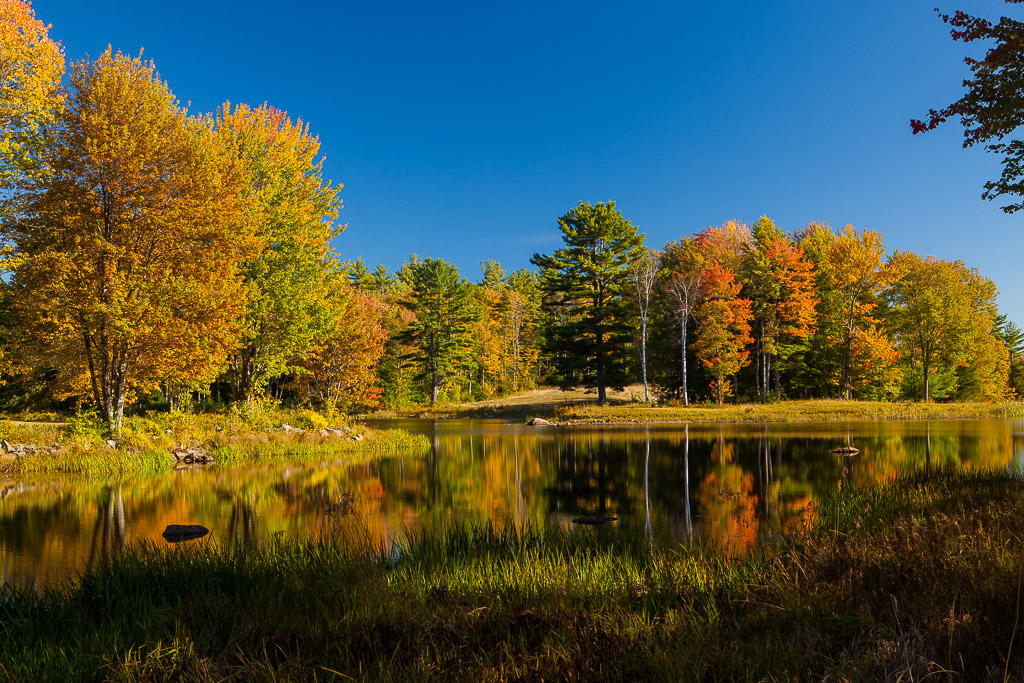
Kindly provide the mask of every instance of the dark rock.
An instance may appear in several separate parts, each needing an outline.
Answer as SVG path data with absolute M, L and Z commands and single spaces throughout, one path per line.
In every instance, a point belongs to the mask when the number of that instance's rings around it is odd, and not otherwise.
M 177 543 L 202 537 L 209 533 L 209 529 L 201 525 L 181 525 L 173 524 L 167 526 L 162 535 L 168 543 Z
M 7 440 L 0 440 L 0 449 L 5 453 L 12 453 L 16 451 L 15 447 L 10 444 Z
M 602 525 L 617 520 L 617 517 L 593 516 L 584 516 L 570 520 L 575 524 L 590 525 Z
M 844 446 L 837 448 L 828 450 L 827 452 L 832 454 L 853 455 L 860 453 L 859 449 L 855 448 L 851 446 Z

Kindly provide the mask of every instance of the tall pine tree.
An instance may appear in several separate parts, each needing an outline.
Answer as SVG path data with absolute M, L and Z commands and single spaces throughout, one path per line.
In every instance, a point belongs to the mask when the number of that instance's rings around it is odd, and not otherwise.
M 548 306 L 569 309 L 569 316 L 555 316 L 563 321 L 550 330 L 547 350 L 555 354 L 556 372 L 563 387 L 578 385 L 597 388 L 599 405 L 607 402 L 606 387 L 621 387 L 626 383 L 632 330 L 629 319 L 629 264 L 636 259 L 642 248 L 645 236 L 616 210 L 614 202 L 591 204 L 582 202 L 557 220 L 566 247 L 549 256 L 535 253 L 530 262 L 542 269 L 541 285 Z

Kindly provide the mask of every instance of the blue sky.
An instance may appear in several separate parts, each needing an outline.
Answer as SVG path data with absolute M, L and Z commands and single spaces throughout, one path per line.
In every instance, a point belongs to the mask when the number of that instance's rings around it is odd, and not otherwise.
M 214 110 L 223 101 L 271 104 L 307 121 L 321 140 L 327 177 L 344 184 L 342 220 L 350 226 L 334 245 L 343 257 L 396 268 L 412 252 L 453 261 L 470 280 L 479 279 L 479 261 L 495 257 L 509 270 L 526 266 L 533 252 L 549 253 L 561 245 L 555 219 L 580 201 L 612 201 L 656 246 L 732 218 L 751 223 L 765 213 L 789 231 L 815 220 L 881 231 L 887 247 L 965 261 L 997 282 L 1000 309 L 1024 327 L 1024 290 L 1019 262 L 1024 250 L 1024 216 L 1006 216 L 995 203 L 980 200 L 983 183 L 999 171 L 998 159 L 977 150 L 962 151 L 956 123 L 924 136 L 911 136 L 908 121 L 959 97 L 965 47 L 954 43 L 932 9 L 938 0 L 675 2 L 400 2 L 173 2 L 36 0 L 33 7 L 72 60 L 100 53 L 108 44 L 132 55 L 143 47 L 175 94 L 195 112 Z M 1017 11 L 999 0 L 953 0 L 950 6 L 993 17 Z

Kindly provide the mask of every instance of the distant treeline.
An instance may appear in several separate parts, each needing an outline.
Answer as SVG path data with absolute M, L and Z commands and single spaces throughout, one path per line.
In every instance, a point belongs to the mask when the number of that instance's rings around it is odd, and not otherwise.
M 474 285 L 444 260 L 412 256 L 397 272 L 339 261 L 329 245 L 341 233 L 339 189 L 323 178 L 318 141 L 305 124 L 272 107 L 225 103 L 215 114 L 189 114 L 149 63 L 110 50 L 71 64 L 66 83 L 64 54 L 25 1 L 2 4 L 0 99 L 0 227 L 4 275 L 0 289 L 0 345 L 7 384 L 0 398 L 7 409 L 47 405 L 90 406 L 115 430 L 130 405 L 183 408 L 202 400 L 247 406 L 269 397 L 309 403 L 330 409 L 357 410 L 489 397 L 549 382 L 594 388 L 603 402 L 606 388 L 639 381 L 654 388 L 646 397 L 681 401 L 810 397 L 997 399 L 1020 391 L 1022 332 L 996 313 L 994 285 L 965 264 L 885 251 L 879 233 L 814 224 L 788 234 L 763 217 L 750 229 L 733 221 L 652 250 L 612 203 L 580 204 L 557 220 L 565 246 L 550 255 L 534 254 L 533 269 L 508 273 L 491 259 Z
M 372 273 L 358 260 L 351 270 L 352 281 L 380 303 L 389 337 L 379 371 L 386 405 L 399 406 L 435 399 L 462 401 L 520 390 L 545 381 L 596 388 L 599 401 L 607 388 L 643 381 L 651 386 L 650 397 L 687 403 L 696 400 L 812 398 L 1000 400 L 1021 391 L 1024 333 L 997 312 L 995 284 L 960 261 L 944 261 L 907 252 L 887 253 L 879 233 L 848 226 L 838 231 L 817 222 L 788 234 L 764 216 L 750 228 L 733 220 L 652 250 L 644 245 L 644 236 L 609 203 L 579 205 L 557 220 L 565 246 L 550 255 L 533 255 L 535 269 L 506 273 L 496 261 L 487 260 L 477 284 L 468 283 L 450 263 L 413 256 L 393 275 L 381 266 Z

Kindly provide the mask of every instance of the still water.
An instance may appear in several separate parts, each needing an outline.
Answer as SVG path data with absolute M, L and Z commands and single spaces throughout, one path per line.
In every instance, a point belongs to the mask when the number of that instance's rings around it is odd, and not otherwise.
M 339 462 L 185 470 L 147 477 L 0 481 L 0 580 L 16 585 L 49 585 L 85 569 L 93 561 L 142 539 L 163 546 L 162 532 L 168 524 L 201 524 L 211 529 L 212 542 L 249 544 L 279 532 L 298 539 L 328 528 L 335 521 L 328 508 L 346 492 L 352 496 L 357 517 L 378 542 L 400 541 L 406 531 L 457 521 L 570 526 L 572 518 L 592 514 L 618 518 L 617 525 L 634 527 L 661 544 L 683 542 L 698 535 L 741 554 L 765 535 L 798 529 L 814 502 L 842 482 L 851 487 L 884 480 L 897 472 L 941 465 L 975 469 L 1024 469 L 1024 420 L 986 419 L 940 421 L 628 428 L 532 428 L 496 420 L 392 420 L 372 423 L 377 427 L 399 427 L 428 435 L 431 452 L 356 465 Z M 850 458 L 825 451 L 850 443 L 862 452 Z

